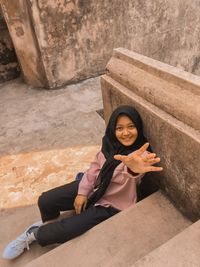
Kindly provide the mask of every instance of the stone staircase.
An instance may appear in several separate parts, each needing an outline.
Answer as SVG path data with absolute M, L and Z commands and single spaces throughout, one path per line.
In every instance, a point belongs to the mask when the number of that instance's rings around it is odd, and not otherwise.
M 200 257 L 200 248 L 199 244 L 200 236 L 200 220 L 190 226 L 170 240 L 161 246 L 150 253 L 149 254 L 132 265 L 132 267 L 151 267 L 149 266 L 157 267 L 161 267 L 159 266 L 166 267 L 196 267 L 200 266 L 199 255 Z
M 164 244 L 191 225 L 193 223 L 182 216 L 162 192 L 158 191 L 126 210 L 120 213 L 90 230 L 83 235 L 53 249 L 52 247 L 46 248 L 40 248 L 38 244 L 34 244 L 30 251 L 26 252 L 19 258 L 11 262 L 5 261 L 0 262 L 2 267 L 15 266 L 37 267 L 44 266 L 50 266 L 54 267 L 61 266 L 68 266 L 72 267 L 85 266 L 91 267 L 96 266 L 116 267 L 120 266 L 132 266 L 136 262 L 141 259 L 160 246 Z M 21 229 L 25 230 L 25 225 L 29 224 L 38 218 L 35 207 L 29 207 L 19 211 L 17 217 L 15 213 L 10 215 L 4 219 L 12 225 L 12 217 L 15 216 L 15 220 L 19 219 L 19 224 L 17 231 Z M 14 230 L 12 236 L 16 235 L 16 230 Z

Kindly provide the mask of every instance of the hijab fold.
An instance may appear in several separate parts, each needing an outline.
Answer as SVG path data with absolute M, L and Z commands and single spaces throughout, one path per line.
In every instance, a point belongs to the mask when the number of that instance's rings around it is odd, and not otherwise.
M 106 160 L 104 164 L 101 169 L 97 179 L 98 183 L 96 187 L 94 192 L 88 200 L 87 207 L 94 204 L 103 196 L 107 189 L 109 185 L 113 175 L 115 168 L 122 162 L 114 159 L 114 155 L 119 154 L 123 155 L 127 155 L 133 152 L 138 149 L 147 142 L 146 138 L 143 134 L 143 130 L 142 121 L 140 116 L 138 112 L 132 106 L 124 105 L 114 110 L 110 118 L 106 129 L 105 134 L 102 140 L 102 146 L 101 150 Z M 136 128 L 137 128 L 138 134 L 137 138 L 134 143 L 130 146 L 125 146 L 118 141 L 116 137 L 115 132 L 117 120 L 120 115 L 125 115 L 129 117 L 133 122 Z

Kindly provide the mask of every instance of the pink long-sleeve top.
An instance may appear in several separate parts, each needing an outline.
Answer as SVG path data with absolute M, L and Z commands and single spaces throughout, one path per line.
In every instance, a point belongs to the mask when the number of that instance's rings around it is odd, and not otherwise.
M 106 207 L 111 206 L 119 210 L 124 210 L 137 201 L 136 185 L 140 182 L 144 174 L 138 174 L 134 175 L 129 172 L 127 167 L 121 162 L 115 169 L 110 183 L 106 191 L 103 196 L 95 205 L 100 205 Z M 89 197 L 92 193 L 96 184 L 98 175 L 106 159 L 101 151 L 97 153 L 95 159 L 91 163 L 89 169 L 85 172 L 83 177 L 79 184 L 78 194 L 83 195 Z

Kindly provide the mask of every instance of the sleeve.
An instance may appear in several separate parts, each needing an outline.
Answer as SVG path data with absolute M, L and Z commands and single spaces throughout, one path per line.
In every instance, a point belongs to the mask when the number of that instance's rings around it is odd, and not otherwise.
M 133 177 L 136 181 L 136 184 L 140 184 L 141 182 L 141 180 L 145 174 L 146 173 L 135 173 L 126 166 L 124 166 L 124 172 L 127 173 L 127 177 L 133 179 Z
M 101 168 L 100 160 L 100 156 L 101 152 L 100 150 L 95 157 L 95 158 L 91 163 L 89 168 L 84 174 L 79 184 L 78 193 L 80 195 L 88 196 L 93 190 L 95 186 L 96 180 Z

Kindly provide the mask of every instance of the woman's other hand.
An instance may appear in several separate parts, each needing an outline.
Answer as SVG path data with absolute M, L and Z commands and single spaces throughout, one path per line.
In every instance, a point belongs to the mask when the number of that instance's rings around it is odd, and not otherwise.
M 83 210 L 85 210 L 87 203 L 87 197 L 83 195 L 77 195 L 74 202 L 74 206 L 76 214 L 80 214 Z
M 153 165 L 159 162 L 160 162 L 160 158 L 156 157 L 156 154 L 154 153 L 148 153 L 147 155 L 143 156 L 144 153 L 147 149 L 149 145 L 149 143 L 145 143 L 141 148 L 137 150 L 133 153 L 126 156 L 124 155 L 115 155 L 114 158 L 121 161 L 130 169 L 135 173 L 144 173 L 154 171 L 161 171 L 164 169 L 161 167 L 157 167 L 151 165 Z

